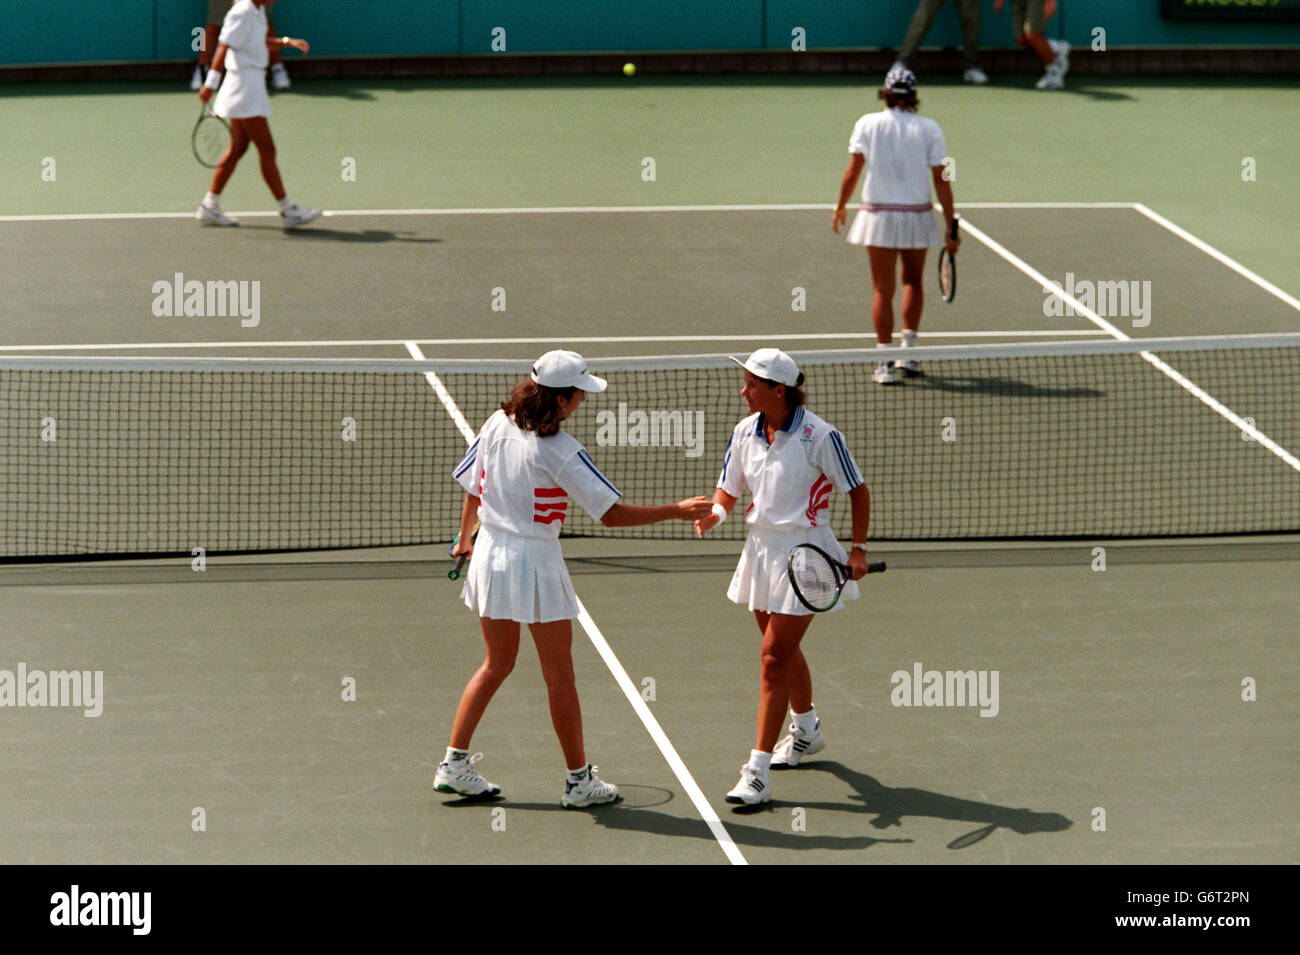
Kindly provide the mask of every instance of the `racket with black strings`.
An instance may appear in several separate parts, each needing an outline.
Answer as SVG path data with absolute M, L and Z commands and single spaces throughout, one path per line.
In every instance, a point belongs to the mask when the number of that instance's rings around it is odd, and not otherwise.
M 455 550 L 462 536 L 458 533 L 456 537 L 453 541 L 449 550 L 449 556 L 456 560 L 456 564 L 448 573 L 448 579 L 453 581 L 458 579 L 467 560 L 471 556 L 468 554 L 455 555 Z M 471 542 L 475 541 L 478 535 L 480 524 L 476 522 L 472 531 Z
M 945 247 L 940 253 L 938 265 L 938 274 L 941 296 L 945 302 L 951 303 L 955 297 L 957 285 L 957 275 L 955 263 L 955 255 Z M 959 216 L 954 215 L 949 237 L 955 240 L 958 236 L 958 230 Z
M 232 135 L 230 125 L 225 119 L 214 114 L 207 103 L 203 103 L 192 133 L 192 150 L 197 161 L 206 168 L 216 168 L 230 145 Z
M 815 612 L 828 611 L 836 605 L 845 586 L 851 579 L 851 569 L 815 545 L 801 544 L 792 549 L 787 562 L 787 572 L 796 596 L 804 606 Z M 867 567 L 867 573 L 880 573 L 886 570 L 885 562 L 870 562 Z

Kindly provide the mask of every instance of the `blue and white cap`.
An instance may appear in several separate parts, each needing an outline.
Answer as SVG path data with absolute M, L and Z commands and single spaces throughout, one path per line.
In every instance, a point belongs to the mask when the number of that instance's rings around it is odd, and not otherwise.
M 916 92 L 916 78 L 912 71 L 901 65 L 896 65 L 888 73 L 884 82 L 884 88 L 897 95 L 904 96 L 910 96 Z

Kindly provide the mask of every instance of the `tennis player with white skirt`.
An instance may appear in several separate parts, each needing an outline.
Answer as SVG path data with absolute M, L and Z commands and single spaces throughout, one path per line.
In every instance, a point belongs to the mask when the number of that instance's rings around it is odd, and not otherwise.
M 726 795 L 726 802 L 750 805 L 771 801 L 769 768 L 792 768 L 827 745 L 812 698 L 811 674 L 800 645 L 812 620 L 811 611 L 797 599 L 787 574 L 787 560 L 797 544 L 813 544 L 850 567 L 850 578 L 835 609 L 859 595 L 857 581 L 867 572 L 866 541 L 869 519 L 869 491 L 839 431 L 804 407 L 803 375 L 790 357 L 774 347 L 756 350 L 743 362 L 744 384 L 741 392 L 751 413 L 735 427 L 726 449 L 711 514 L 695 524 L 699 537 L 723 521 L 747 489 L 753 498 L 744 515 L 750 531 L 727 593 L 729 599 L 752 610 L 762 637 L 760 693 L 756 744 L 735 788 Z M 853 548 L 847 557 L 828 522 L 829 498 L 836 489 L 850 497 Z M 789 735 L 777 743 L 788 707 L 793 715 Z
M 266 70 L 269 58 L 268 44 L 273 43 L 308 52 L 309 46 L 305 40 L 287 37 L 269 38 L 265 7 L 275 0 L 237 0 L 223 22 L 213 63 L 198 96 L 205 103 L 217 92 L 212 112 L 231 121 L 231 144 L 216 169 L 208 192 L 197 210 L 196 219 L 204 225 L 237 226 L 239 222 L 222 213 L 219 196 L 251 142 L 257 147 L 263 177 L 280 207 L 281 224 L 288 230 L 309 223 L 322 215 L 320 210 L 305 209 L 288 199 L 276 161 L 276 150 L 269 126 L 270 103 L 266 87 Z
M 560 802 L 565 807 L 583 807 L 612 802 L 619 796 L 617 787 L 601 780 L 585 755 L 581 714 L 571 659 L 572 620 L 580 611 L 558 540 L 570 497 L 604 526 L 638 526 L 675 519 L 693 521 L 711 513 L 710 501 L 702 496 L 659 507 L 642 507 L 621 503 L 621 492 L 600 472 L 581 443 L 561 430 L 561 424 L 577 410 L 587 394 L 605 391 L 607 381 L 589 374 L 584 358 L 571 351 L 550 351 L 538 359 L 529 378 L 517 384 L 508 400 L 489 418 L 453 473 L 466 492 L 459 538 L 452 555 L 472 554 L 462 592 L 464 602 L 479 614 L 487 655 L 462 694 L 445 757 L 436 770 L 435 790 L 467 796 L 499 796 L 501 788 L 481 777 L 475 765 L 482 754 L 469 755 L 470 740 L 489 702 L 515 664 L 522 623 L 530 627 L 547 687 L 551 717 L 568 769 Z M 473 532 L 476 521 L 481 526 L 476 541 Z
M 916 345 L 924 302 L 922 278 L 928 249 L 945 244 L 955 255 L 961 239 L 950 237 L 955 213 L 951 184 L 944 176 L 946 153 L 943 132 L 934 120 L 919 116 L 915 75 L 898 65 L 890 71 L 878 93 L 887 109 L 862 116 L 854 126 L 849 143 L 850 160 L 842 179 L 838 203 L 832 217 L 832 230 L 838 234 L 847 219 L 846 207 L 865 166 L 867 172 L 860 209 L 846 237 L 850 244 L 867 247 L 873 286 L 872 317 L 878 345 L 892 345 L 894 321 L 893 298 L 901 260 L 903 348 Z M 906 360 L 878 364 L 872 373 L 874 382 L 887 385 L 896 382 L 895 367 L 909 373 L 919 370 L 915 361 Z M 942 233 L 931 203 L 930 182 L 940 203 L 946 225 Z

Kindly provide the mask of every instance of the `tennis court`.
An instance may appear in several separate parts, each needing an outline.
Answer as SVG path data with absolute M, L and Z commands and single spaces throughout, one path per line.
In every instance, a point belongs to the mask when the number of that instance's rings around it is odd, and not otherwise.
M 1295 347 L 1161 354 L 1174 376 L 1134 353 L 996 367 L 939 358 L 895 390 L 872 388 L 860 366 L 810 363 L 810 405 L 842 427 L 873 491 L 873 553 L 890 571 L 862 582 L 863 600 L 816 620 L 804 645 L 830 746 L 803 768 L 774 775 L 775 803 L 737 812 L 721 802 L 752 739 L 758 664 L 752 616 L 724 599 L 739 540 L 567 539 L 564 550 L 586 611 L 574 639 L 588 753 L 626 797 L 617 806 L 572 813 L 559 808 L 560 762 L 534 652 L 526 647 L 474 738 L 506 798 L 488 803 L 447 799 L 428 788 L 463 685 L 482 657 L 476 622 L 445 577 L 451 464 L 471 432 L 500 399 L 511 374 L 439 372 L 446 399 L 418 374 L 397 404 L 394 446 L 433 452 L 401 473 L 427 505 L 385 515 L 391 546 L 219 554 L 196 572 L 186 546 L 115 543 L 105 551 L 168 551 L 132 559 L 34 560 L 7 535 L 0 590 L 7 668 L 103 671 L 102 716 L 55 708 L 13 713 L 0 743 L 16 824 L 0 827 L 0 855 L 14 862 L 746 863 L 1251 863 L 1297 861 L 1295 702 L 1300 427 Z M 692 171 L 645 199 L 635 136 L 590 123 L 620 92 L 608 82 L 324 83 L 276 101 L 285 164 L 339 211 L 294 234 L 254 212 L 237 231 L 197 230 L 185 197 L 202 183 L 180 155 L 148 190 L 132 161 L 139 146 L 91 133 L 125 173 L 101 192 L 76 177 L 54 198 L 27 191 L 0 206 L 0 293 L 8 307 L 0 364 L 36 357 L 523 360 L 565 342 L 591 359 L 740 354 L 770 343 L 799 353 L 870 347 L 866 257 L 829 232 L 827 208 L 860 92 L 839 81 L 645 81 L 627 93 L 662 149 Z M 965 230 L 957 300 L 945 306 L 929 276 L 924 345 L 981 346 L 1292 334 L 1298 325 L 1294 261 L 1257 237 L 1299 211 L 1291 185 L 1265 182 L 1226 218 L 1229 184 L 1200 200 L 1125 164 L 1143 145 L 1071 136 L 1110 108 L 1122 124 L 1148 123 L 1171 89 L 1097 78 L 1068 104 L 1057 180 L 1020 184 L 1021 167 L 996 172 L 971 133 L 972 182 L 956 181 Z M 737 382 L 706 372 L 633 379 L 610 361 L 611 388 L 574 428 L 635 504 L 708 492 L 726 430 L 744 414 Z M 41 387 L 55 399 L 88 382 L 73 408 L 147 408 L 182 421 L 220 415 L 190 398 L 193 376 L 168 370 L 138 396 L 85 369 L 61 379 L 10 367 L 5 409 L 39 421 Z M 594 415 L 620 402 L 619 374 L 635 407 L 705 413 L 701 450 L 597 446 Z M 754 150 L 725 183 L 711 166 L 717 142 L 686 152 L 688 135 L 772 99 L 760 122 L 800 122 L 826 132 L 816 152 L 804 137 Z M 256 309 L 227 315 L 159 316 L 155 282 L 259 282 Z M 977 705 L 895 706 L 892 676 L 973 670 L 997 689 Z M 483 140 L 495 121 L 540 116 L 555 97 L 570 108 L 519 174 Z M 938 464 L 910 450 L 940 439 L 943 418 L 955 420 L 961 454 L 969 425 L 997 424 L 989 445 L 951 467 L 974 510 L 966 525 Z M 112 495 L 7 514 L 9 533 L 25 519 L 56 537 L 82 507 L 121 532 Z M 953 153 L 979 96 L 1016 94 L 937 85 L 925 111 L 944 120 Z M 364 121 L 381 182 L 326 185 Z M 1075 306 L 1043 286 L 1125 282 L 1126 307 Z M 120 99 L 144 117 L 189 111 L 189 97 L 141 86 Z M 982 505 L 1021 461 L 1023 490 L 1003 490 L 1005 514 L 1039 522 L 1002 528 Z M 432 114 L 448 126 L 422 153 L 402 144 L 403 125 Z M 15 107 L 83 115 L 77 102 L 23 91 Z M 1168 124 L 1167 135 L 1197 169 L 1217 161 Z M 11 430 L 5 477 L 32 470 Z M 277 450 L 241 449 L 252 482 Z M 231 192 L 256 199 L 252 169 L 236 178 Z M 380 375 L 357 375 L 361 393 L 388 391 Z M 1214 111 L 1224 89 L 1186 91 Z M 1274 132 L 1250 147 L 1264 156 L 1283 148 Z M 322 505 L 309 494 L 293 507 L 295 521 Z M 294 404 L 268 385 L 265 410 Z M 391 407 L 377 400 L 361 428 Z

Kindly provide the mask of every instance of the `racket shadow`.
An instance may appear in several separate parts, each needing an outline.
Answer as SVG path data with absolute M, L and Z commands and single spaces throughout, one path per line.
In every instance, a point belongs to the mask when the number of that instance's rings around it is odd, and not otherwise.
M 1070 828 L 1072 821 L 1059 813 L 1037 811 L 971 800 L 911 787 L 887 787 L 871 776 L 834 761 L 818 761 L 805 764 L 799 772 L 819 771 L 830 774 L 848 785 L 853 791 L 848 798 L 861 806 L 847 806 L 842 803 L 802 803 L 809 808 L 861 812 L 876 815 L 869 823 L 879 830 L 901 825 L 905 816 L 926 817 L 983 824 L 981 828 L 949 842 L 948 849 L 960 849 L 975 844 L 1000 828 L 1024 835 L 1040 832 L 1059 832 Z

